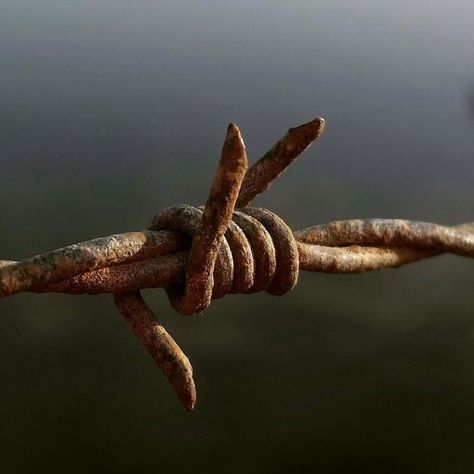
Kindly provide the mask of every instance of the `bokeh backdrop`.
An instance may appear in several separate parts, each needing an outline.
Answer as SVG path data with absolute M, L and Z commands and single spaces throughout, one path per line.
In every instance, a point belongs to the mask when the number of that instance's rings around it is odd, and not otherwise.
M 279 213 L 294 229 L 336 219 L 363 217 L 397 217 L 453 224 L 474 219 L 474 3 L 470 0 L 430 0 L 383 2 L 376 0 L 250 1 L 0 0 L 0 258 L 19 259 L 73 242 L 145 226 L 157 210 L 176 203 L 204 202 L 229 121 L 239 124 L 253 162 L 290 127 L 320 116 L 327 119 L 325 135 L 257 202 Z M 66 472 L 262 473 L 346 472 L 385 473 L 466 473 L 474 471 L 474 333 L 473 262 L 449 255 L 405 267 L 360 275 L 301 274 L 298 287 L 287 296 L 230 296 L 215 302 L 203 315 L 191 318 L 174 314 L 161 290 L 144 292 L 148 302 L 194 363 L 199 401 L 194 413 L 184 413 L 170 387 L 113 306 L 110 296 L 20 295 L 0 300 L 0 471 L 11 473 Z

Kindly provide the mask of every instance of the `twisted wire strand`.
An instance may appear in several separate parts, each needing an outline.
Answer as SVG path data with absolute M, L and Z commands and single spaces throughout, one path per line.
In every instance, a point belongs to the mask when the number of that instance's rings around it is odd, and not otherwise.
M 300 253 L 300 264 L 302 268 L 311 271 L 347 273 L 356 273 L 392 267 L 396 268 L 402 265 L 449 252 L 457 255 L 474 257 L 474 223 L 467 223 L 452 227 L 441 226 L 437 224 L 396 219 L 366 219 L 359 220 L 335 221 L 294 232 Z
M 220 242 L 213 277 L 212 299 L 218 299 L 229 293 L 252 293 L 264 290 L 275 295 L 283 294 L 291 290 L 297 282 L 299 266 L 297 244 L 292 232 L 282 219 L 268 210 L 260 208 L 245 208 L 241 211 L 234 212 L 224 237 Z M 151 227 L 152 230 L 170 229 L 185 233 L 190 237 L 194 237 L 202 218 L 202 211 L 198 208 L 186 205 L 170 207 L 154 217 Z M 170 285 L 166 290 L 173 306 L 176 289 L 176 285 Z
M 183 281 L 186 263 L 189 259 L 190 239 L 178 231 L 145 231 L 123 234 L 118 234 L 66 247 L 18 262 L 12 261 L 0 261 L 0 297 L 20 292 L 59 292 L 73 294 L 97 294 L 151 288 L 163 288 Z M 424 246 L 424 236 L 419 234 L 416 247 L 400 246 L 395 242 L 364 240 L 365 235 L 358 225 L 361 232 L 357 237 L 359 245 L 331 246 L 308 243 L 308 238 L 301 235 L 307 231 L 294 231 L 298 252 L 299 270 L 322 272 L 361 272 L 398 266 L 451 251 L 451 244 L 442 240 L 439 234 L 436 246 Z M 232 218 L 245 233 L 250 247 L 264 250 L 251 253 L 254 259 L 244 256 L 252 251 L 248 248 L 232 254 L 236 269 L 246 268 L 241 264 L 235 264 L 236 259 L 245 259 L 249 265 L 246 277 L 234 275 L 234 281 L 243 282 L 243 288 L 233 288 L 231 292 L 242 293 L 249 292 L 245 286 L 253 273 L 253 259 L 259 269 L 267 269 L 254 275 L 254 286 L 251 292 L 264 290 L 267 286 L 265 274 L 272 273 L 272 258 L 267 257 L 272 251 L 269 234 L 263 226 L 256 226 L 253 219 L 242 220 L 242 212 L 237 211 Z M 312 228 L 312 241 L 321 242 L 327 238 L 328 229 L 335 229 L 330 223 Z M 444 229 L 462 233 L 462 240 L 474 235 L 474 222 Z M 416 233 L 408 221 L 404 221 L 404 238 L 413 240 Z M 436 233 L 444 226 L 423 222 L 424 228 Z M 383 226 L 390 227 L 396 220 L 383 219 Z M 327 226 L 320 239 L 317 235 L 318 229 Z M 353 221 L 342 221 L 350 228 Z M 65 255 L 68 261 L 67 266 L 62 263 Z M 118 236 L 124 244 L 117 246 Z M 473 252 L 472 244 L 466 251 Z M 335 238 L 341 238 L 340 229 Z M 226 238 L 235 234 L 228 232 Z M 110 246 L 116 247 L 112 253 Z M 352 226 L 352 239 L 355 231 Z
M 292 129 L 248 170 L 244 144 L 238 128 L 232 123 L 228 128 L 218 168 L 205 207 L 182 205 L 170 207 L 156 214 L 148 230 L 113 235 L 75 244 L 21 261 L 0 260 L 0 298 L 21 292 L 113 293 L 116 306 L 169 381 L 186 409 L 192 410 L 196 402 L 196 391 L 190 362 L 169 333 L 160 325 L 140 294 L 140 289 L 164 287 L 173 308 L 184 314 L 193 314 L 206 308 L 212 300 L 230 293 L 252 293 L 264 290 L 277 296 L 291 290 L 298 281 L 299 270 L 326 272 L 359 272 L 398 266 L 447 252 L 474 258 L 474 222 L 454 227 L 396 219 L 373 219 L 336 221 L 293 232 L 281 218 L 267 209 L 248 207 L 252 200 L 266 189 L 324 130 L 324 119 L 317 119 Z

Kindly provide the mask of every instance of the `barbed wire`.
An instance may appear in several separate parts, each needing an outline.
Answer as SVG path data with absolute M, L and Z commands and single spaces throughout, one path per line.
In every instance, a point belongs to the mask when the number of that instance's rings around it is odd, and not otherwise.
M 187 410 L 192 410 L 196 402 L 196 392 L 192 368 L 188 358 L 157 319 L 140 294 L 140 290 L 148 288 L 164 288 L 174 309 L 183 314 L 194 314 L 202 311 L 215 299 L 230 293 L 252 293 L 264 290 L 274 295 L 281 295 L 291 290 L 298 281 L 299 270 L 326 272 L 354 273 L 397 266 L 449 252 L 474 259 L 474 222 L 451 227 L 429 223 L 395 219 L 373 219 L 336 221 L 293 232 L 280 217 L 267 209 L 248 207 L 255 197 L 264 192 L 277 177 L 320 136 L 324 128 L 324 119 L 316 118 L 311 122 L 292 128 L 259 160 L 249 169 L 244 144 L 239 130 L 234 124 L 229 124 L 217 171 L 204 207 L 181 205 L 165 209 L 154 217 L 149 228 L 143 231 L 122 233 L 71 245 L 20 261 L 0 260 L 0 298 L 22 292 L 59 292 L 73 294 L 90 294 L 113 293 L 116 306 L 169 381 Z

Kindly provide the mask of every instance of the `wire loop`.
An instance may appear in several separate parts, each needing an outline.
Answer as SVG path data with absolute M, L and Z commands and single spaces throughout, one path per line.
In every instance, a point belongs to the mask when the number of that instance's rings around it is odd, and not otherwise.
M 212 301 L 229 293 L 253 293 L 265 290 L 272 295 L 281 295 L 291 290 L 298 281 L 299 270 L 326 272 L 353 273 L 398 266 L 448 252 L 474 259 L 474 223 L 453 227 L 395 219 L 369 219 L 332 222 L 293 232 L 279 216 L 266 209 L 247 206 L 260 194 L 304 151 L 320 136 L 324 128 L 324 119 L 317 118 L 312 121 L 291 129 L 249 169 L 244 145 L 239 129 L 231 123 L 228 128 L 219 164 L 204 207 L 181 205 L 166 208 L 154 217 L 149 230 L 119 234 L 71 245 L 20 261 L 0 260 L 0 298 L 21 292 L 64 292 L 74 294 L 113 293 L 116 306 L 169 381 L 187 410 L 192 410 L 197 399 L 191 364 L 169 333 L 158 322 L 140 294 L 140 289 L 164 287 L 173 309 L 183 314 L 194 314 L 207 308 Z
M 296 285 L 299 271 L 299 257 L 296 241 L 291 230 L 279 216 L 268 210 L 261 208 L 245 208 L 232 214 L 232 219 L 219 246 L 212 279 L 199 282 L 205 286 L 211 286 L 213 299 L 218 299 L 229 293 L 252 293 L 264 290 L 273 295 L 281 295 L 288 292 Z M 189 237 L 194 238 L 201 222 L 203 211 L 199 208 L 188 205 L 180 205 L 167 208 L 155 215 L 149 229 L 153 231 L 169 230 L 182 232 Z M 182 282 L 173 284 L 165 289 L 171 304 L 179 312 L 182 306 L 176 303 L 184 289 Z

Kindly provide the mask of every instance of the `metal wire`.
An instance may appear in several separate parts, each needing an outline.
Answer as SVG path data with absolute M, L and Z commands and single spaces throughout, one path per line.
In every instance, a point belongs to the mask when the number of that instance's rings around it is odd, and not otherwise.
M 448 227 L 430 223 L 393 219 L 375 219 L 336 221 L 293 232 L 279 216 L 266 209 L 247 207 L 256 196 L 264 191 L 324 130 L 324 119 L 317 119 L 292 129 L 248 170 L 244 144 L 238 128 L 232 124 L 228 128 L 220 162 L 205 206 L 201 208 L 186 205 L 176 206 L 163 210 L 154 217 L 148 230 L 118 234 L 75 244 L 21 261 L 0 260 L 0 298 L 21 292 L 60 292 L 74 294 L 113 293 L 117 307 L 170 382 L 186 409 L 192 410 L 197 399 L 190 362 L 174 340 L 158 322 L 140 295 L 139 289 L 164 287 L 174 309 L 184 314 L 193 314 L 204 310 L 212 300 L 228 293 L 251 293 L 264 290 L 275 295 L 285 294 L 296 285 L 300 270 L 324 272 L 360 272 L 398 266 L 447 252 L 466 257 L 474 258 L 474 223 Z

